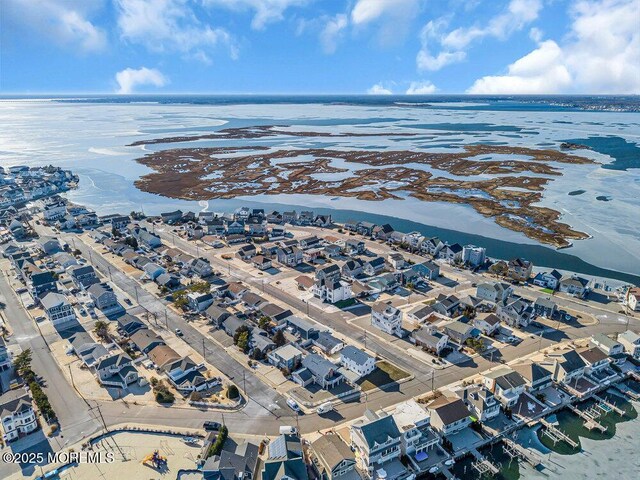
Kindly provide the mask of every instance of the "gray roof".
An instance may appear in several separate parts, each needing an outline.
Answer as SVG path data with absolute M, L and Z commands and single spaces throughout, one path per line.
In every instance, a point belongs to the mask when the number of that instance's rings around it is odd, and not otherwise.
M 315 354 L 308 354 L 302 361 L 302 366 L 310 371 L 316 377 L 322 378 L 326 378 L 330 376 L 332 372 L 337 372 L 337 366 L 319 355 Z
M 281 460 L 299 458 L 302 456 L 302 447 L 300 439 L 297 435 L 285 434 L 281 435 L 270 443 L 268 449 L 268 460 Z
M 331 469 L 335 468 L 338 465 L 345 460 L 351 461 L 355 461 L 354 453 L 351 450 L 341 439 L 339 435 L 335 434 L 327 434 L 321 436 L 319 439 L 312 443 L 312 449 L 322 462 Z
M 369 360 L 375 358 L 363 351 L 351 345 L 348 345 L 341 350 L 341 355 L 359 365 L 365 365 Z
M 320 332 L 314 340 L 314 343 L 318 344 L 321 347 L 326 350 L 331 350 L 339 345 L 343 343 L 343 342 L 327 332 Z
M 68 300 L 64 295 L 54 292 L 48 292 L 45 296 L 40 299 L 40 301 L 45 309 L 48 310 L 57 306 L 64 304 L 69 304 Z
M 450 424 L 468 417 L 470 413 L 463 401 L 460 399 L 454 399 L 445 397 L 441 397 L 430 404 L 428 408 L 436 413 L 445 425 L 449 425 Z
M 391 438 L 396 439 L 400 439 L 400 433 L 392 416 L 384 414 L 379 417 L 371 412 L 369 411 L 364 414 L 369 420 L 368 422 L 361 425 L 354 426 L 361 431 L 361 432 L 370 449 L 374 448 L 376 444 L 380 445 L 386 442 Z
M 21 389 L 10 390 L 0 396 L 0 418 L 16 413 L 26 411 L 33 408 L 29 394 L 25 390 Z

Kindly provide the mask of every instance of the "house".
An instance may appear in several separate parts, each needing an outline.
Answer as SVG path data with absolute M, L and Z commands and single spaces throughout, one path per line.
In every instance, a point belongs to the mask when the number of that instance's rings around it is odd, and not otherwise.
M 6 343 L 4 337 L 0 336 L 0 372 L 7 370 L 11 367 L 12 363 L 12 354 L 8 351 Z
M 598 347 L 602 350 L 612 359 L 614 363 L 623 363 L 625 359 L 624 348 L 623 344 L 613 339 L 602 333 L 599 333 L 592 336 L 590 344 Z
M 154 348 L 159 345 L 164 345 L 165 343 L 163 339 L 150 329 L 146 328 L 143 328 L 138 330 L 130 336 L 130 344 L 141 352 L 146 355 Z
M 583 376 L 586 367 L 585 363 L 575 350 L 564 350 L 566 351 L 550 353 L 546 355 L 546 361 L 551 362 L 550 367 L 552 373 L 552 377 L 555 382 L 568 384 L 571 380 L 579 378 Z
M 557 310 L 557 305 L 548 297 L 538 297 L 534 303 L 533 308 L 536 315 L 547 318 L 552 318 L 555 314 Z
M 175 210 L 177 211 L 167 212 L 161 213 L 160 216 L 163 222 L 164 223 L 171 224 L 181 219 L 184 213 L 180 210 Z
M 173 349 L 167 345 L 162 344 L 156 346 L 149 351 L 148 356 L 149 360 L 154 364 L 157 369 L 163 370 L 167 366 L 181 360 L 182 357 Z
M 388 224 L 385 224 L 380 226 L 374 226 L 371 234 L 375 239 L 382 240 L 386 241 L 394 230 L 392 226 Z
M 292 371 L 297 368 L 301 361 L 302 360 L 303 354 L 298 348 L 291 344 L 287 344 L 272 351 L 267 356 L 269 363 L 281 369 L 285 369 Z
M 558 287 L 558 291 L 570 294 L 580 298 L 584 298 L 589 291 L 589 280 L 582 277 L 575 275 L 564 277 L 560 280 Z
M 352 255 L 363 254 L 366 250 L 366 245 L 364 241 L 360 240 L 353 239 L 349 239 L 345 241 L 344 250 L 347 255 Z
M 205 315 L 211 324 L 215 325 L 220 327 L 225 319 L 231 316 L 230 312 L 224 308 L 218 305 L 212 304 L 205 311 Z
M 347 345 L 340 351 L 340 364 L 344 367 L 357 375 L 358 379 L 363 377 L 373 372 L 376 367 L 376 362 L 374 357 L 359 349 L 351 345 Z
M 220 378 L 213 378 L 209 379 L 204 376 L 199 370 L 204 364 L 198 365 L 188 357 L 184 357 L 167 364 L 162 369 L 171 383 L 181 394 L 185 396 L 194 391 L 202 391 L 220 383 Z
M 150 279 L 150 280 L 154 280 L 158 278 L 161 274 L 167 273 L 165 269 L 159 265 L 150 261 L 145 263 L 142 269 L 144 271 L 144 275 Z
M 190 265 L 190 270 L 197 275 L 202 278 L 208 277 L 213 274 L 213 270 L 208 260 L 202 257 L 193 259 Z
M 38 272 L 31 273 L 28 279 L 28 284 L 31 292 L 34 298 L 39 298 L 44 296 L 48 292 L 57 292 L 58 290 L 56 276 L 50 271 L 36 271 Z
M 61 252 L 63 249 L 58 239 L 53 237 L 41 237 L 36 240 L 37 247 L 46 255 L 52 255 Z
M 440 239 L 436 237 L 432 237 L 423 241 L 420 246 L 421 251 L 430 255 L 436 257 L 441 249 L 444 247 L 444 243 Z
M 333 355 L 339 351 L 344 347 L 344 342 L 335 337 L 328 332 L 324 331 L 318 333 L 316 337 L 312 339 L 312 343 L 325 353 L 325 354 L 330 356 Z
M 355 258 L 349 260 L 344 263 L 341 269 L 341 275 L 346 278 L 349 278 L 353 279 L 358 277 L 363 274 L 363 269 L 364 263 L 359 259 Z
M 164 273 L 157 276 L 154 282 L 160 287 L 165 289 L 170 291 L 178 288 L 181 284 L 180 279 L 177 275 L 168 273 Z
M 374 229 L 378 226 L 371 222 L 361 221 L 363 222 L 358 222 L 356 228 L 356 232 L 364 236 L 369 237 L 373 236 Z
M 435 302 L 431 306 L 436 312 L 440 314 L 451 318 L 455 316 L 460 309 L 460 300 L 454 295 L 449 295 L 439 294 Z
M 132 364 L 131 358 L 125 354 L 120 353 L 107 356 L 98 361 L 95 367 L 95 373 L 101 385 L 114 388 L 125 389 L 131 384 L 138 380 L 138 372 Z
M 442 396 L 428 404 L 428 410 L 430 414 L 430 422 L 432 427 L 442 435 L 449 435 L 455 433 L 464 429 L 471 423 L 470 412 L 463 401 L 459 398 Z
M 392 252 L 387 255 L 387 260 L 390 266 L 395 270 L 399 270 L 405 267 L 406 262 L 402 254 L 396 252 Z
M 225 333 L 231 337 L 234 337 L 236 333 L 241 327 L 246 326 L 246 322 L 240 319 L 234 315 L 231 315 L 223 320 L 221 324 L 221 328 L 225 331 Z
M 371 324 L 375 327 L 390 335 L 394 335 L 400 337 L 402 336 L 402 311 L 396 308 L 390 303 L 376 302 L 371 309 Z
M 486 422 L 486 421 L 496 417 L 500 411 L 500 404 L 492 393 L 481 385 L 471 385 L 458 390 L 456 393 L 475 417 L 481 422 Z
M 516 404 L 520 396 L 524 392 L 527 382 L 520 374 L 509 367 L 501 367 L 497 369 L 483 374 L 483 385 L 491 392 L 492 392 L 505 408 L 511 408 Z
M 240 237 L 245 240 L 245 224 L 243 220 L 239 219 L 237 220 L 225 220 L 225 234 L 227 237 L 236 236 Z
M 551 386 L 552 380 L 552 373 L 535 362 L 531 361 L 527 361 L 525 362 L 513 365 L 510 367 L 525 380 L 525 389 L 530 392 L 533 393 L 537 392 Z
M 81 265 L 79 266 L 71 267 L 68 271 L 71 278 L 74 283 L 78 288 L 85 289 L 89 288 L 92 285 L 100 282 L 94 269 L 91 265 Z
M 257 268 L 259 270 L 264 271 L 269 269 L 272 268 L 272 260 L 269 258 L 267 258 L 262 255 L 256 255 L 251 261 L 253 267 Z
M 577 349 L 576 351 L 585 364 L 585 373 L 590 374 L 607 366 L 610 364 L 609 356 L 604 351 L 597 347 L 593 346 L 588 346 L 588 347 Z
M 437 254 L 438 258 L 442 259 L 449 263 L 454 263 L 461 262 L 463 257 L 463 248 L 459 243 L 455 243 L 452 245 L 446 244 L 441 248 Z
M 161 238 L 142 228 L 137 227 L 132 229 L 131 233 L 133 237 L 137 240 L 139 245 L 145 247 L 149 249 L 153 249 L 158 247 L 162 245 Z
M 246 261 L 250 259 L 257 254 L 257 250 L 254 244 L 246 244 L 248 245 L 244 245 L 236 252 L 236 256 L 241 259 Z
M 513 294 L 513 288 L 508 284 L 500 282 L 484 282 L 477 285 L 476 294 L 477 298 L 496 304 L 502 302 Z
M 259 446 L 246 440 L 242 440 L 239 444 L 231 438 L 227 438 L 223 445 L 222 450 L 218 455 L 214 455 L 207 458 L 201 468 L 203 480 L 249 480 L 259 478 L 259 472 L 257 471 L 259 460 L 258 454 L 259 450 Z
M 291 317 L 293 319 L 291 310 L 287 309 L 275 304 L 271 303 L 267 303 L 260 306 L 260 313 L 268 318 L 276 324 L 281 325 L 284 321 L 288 321 Z M 299 326 L 301 330 L 309 331 L 310 332 L 313 326 L 313 325 L 308 322 L 304 322 L 305 328 L 302 328 L 303 323 L 294 322 L 296 327 Z
M 348 446 L 344 443 L 339 435 L 335 434 L 325 434 L 311 444 L 311 449 L 316 460 L 316 465 L 321 476 L 321 480 L 339 480 L 345 478 L 353 478 L 354 471 L 356 463 L 354 454 Z
M 509 261 L 508 266 L 507 276 L 516 281 L 525 282 L 531 277 L 533 265 L 530 261 L 521 258 L 517 258 Z
M 266 300 L 262 297 L 254 292 L 248 291 L 242 297 L 242 302 L 248 310 L 254 311 L 263 308 L 264 304 L 271 305 L 266 303 Z
M 311 340 L 317 336 L 319 332 L 318 327 L 312 322 L 302 318 L 291 315 L 286 316 L 286 323 L 291 331 L 298 335 L 305 340 Z
M 303 253 L 301 249 L 295 246 L 286 246 L 284 247 L 280 247 L 277 251 L 277 259 L 278 263 L 291 267 L 295 267 L 303 262 Z
M 405 233 L 397 231 L 393 231 L 386 237 L 386 241 L 391 244 L 395 244 L 398 245 L 402 244 L 406 235 Z
M 411 321 L 420 324 L 424 323 L 435 311 L 430 305 L 419 304 L 407 312 L 407 318 Z
M 443 349 L 447 346 L 449 337 L 446 335 L 428 328 L 420 328 L 412 332 L 412 337 L 416 345 L 421 347 L 428 352 L 439 356 Z
M 316 236 L 312 236 L 304 238 L 303 238 L 299 240 L 299 244 L 301 249 L 306 250 L 319 247 L 321 243 L 321 240 Z
M 249 345 L 251 350 L 250 354 L 253 354 L 258 351 L 260 352 L 262 358 L 266 356 L 270 351 L 276 348 L 276 344 L 269 339 L 267 332 L 256 327 L 251 330 Z
M 550 272 L 541 272 L 537 274 L 532 281 L 533 284 L 538 286 L 552 290 L 556 290 L 560 281 L 562 277 L 561 273 L 554 269 Z
M 341 275 L 341 271 L 338 265 L 333 263 L 317 269 L 315 275 L 316 280 L 327 280 L 338 281 Z
M 351 425 L 350 434 L 351 447 L 356 452 L 357 466 L 366 474 L 369 479 L 380 478 L 380 472 L 391 464 L 400 464 L 400 473 L 405 471 L 400 462 L 401 450 L 401 434 L 392 416 L 382 413 L 378 414 L 366 409 L 363 419 Z M 392 478 L 398 478 L 395 474 Z
M 287 211 L 282 213 L 282 219 L 284 223 L 294 224 L 297 222 L 298 216 L 297 212 L 295 210 L 293 211 Z
M 78 265 L 78 262 L 74 256 L 66 252 L 59 252 L 53 255 L 55 260 L 62 268 L 66 270 L 74 266 Z
M 625 302 L 632 310 L 636 311 L 640 311 L 640 287 L 633 287 L 628 289 L 625 295 Z
M 333 244 L 329 244 L 324 246 L 323 250 L 326 256 L 330 258 L 334 258 L 340 256 L 342 252 L 342 248 L 338 245 Z
M 295 281 L 298 287 L 298 289 L 307 291 L 312 290 L 315 284 L 315 283 L 314 279 L 308 276 L 304 275 L 301 275 L 297 277 L 296 276 Z
M 75 313 L 72 306 L 64 295 L 54 292 L 48 292 L 40 300 L 45 313 L 53 325 L 56 327 L 72 322 L 76 319 Z
M 285 227 L 283 226 L 276 226 L 272 227 L 269 233 L 269 239 L 272 240 L 282 239 L 285 238 L 287 232 Z
M 434 280 L 438 278 L 440 274 L 440 267 L 434 262 L 430 261 L 427 261 L 414 265 L 410 268 L 414 271 L 422 278 L 428 280 Z
M 193 311 L 199 313 L 204 311 L 213 304 L 214 299 L 212 294 L 208 292 L 204 293 L 198 292 L 190 292 L 187 296 L 189 308 Z
M 326 279 L 316 280 L 312 289 L 314 296 L 322 300 L 332 304 L 352 298 L 351 285 L 347 282 L 342 280 Z
M 134 316 L 127 313 L 117 318 L 118 327 L 117 328 L 120 333 L 125 336 L 130 336 L 142 328 L 146 328 L 145 324 L 141 320 Z
M 270 442 L 268 449 L 268 455 L 264 463 L 263 469 L 260 475 L 261 480 L 308 480 L 308 472 L 304 460 L 300 438 L 296 435 L 282 435 Z
M 106 284 L 95 283 L 89 287 L 87 291 L 96 308 L 105 311 L 118 307 L 120 307 L 116 296 L 111 288 Z
M 427 410 L 414 400 L 408 400 L 397 405 L 392 414 L 393 419 L 401 435 L 401 453 L 411 459 L 415 458 L 418 462 L 423 457 L 426 459 L 425 453 L 429 451 L 439 443 L 439 439 L 430 428 L 430 416 Z
M 381 272 L 385 269 L 386 263 L 384 257 L 378 257 L 364 262 L 363 267 L 363 273 L 369 276 L 373 276 Z
M 476 267 L 484 264 L 486 260 L 486 248 L 473 245 L 467 245 L 463 247 L 462 256 L 462 262 L 472 267 Z
M 317 354 L 312 353 L 303 358 L 301 364 L 301 368 L 292 373 L 292 379 L 301 385 L 306 386 L 310 383 L 314 383 L 324 389 L 328 390 L 342 383 L 344 378 L 338 371 L 336 365 Z M 310 373 L 310 379 L 307 378 Z
M 618 340 L 623 346 L 626 353 L 636 360 L 640 358 L 640 336 L 638 333 L 628 330 L 618 335 Z
M 484 334 L 490 336 L 498 330 L 500 326 L 500 321 L 499 317 L 492 313 L 486 314 L 479 314 L 475 317 L 473 321 L 473 325 L 480 330 Z
M 452 340 L 462 346 L 470 337 L 475 336 L 475 329 L 473 325 L 469 323 L 464 323 L 459 320 L 455 320 L 448 323 L 443 326 L 444 333 Z
M 511 296 L 503 302 L 497 304 L 496 313 L 498 317 L 508 325 L 512 327 L 527 327 L 535 317 L 535 312 L 531 303 L 527 300 L 521 297 L 515 296 Z
M 2 425 L 3 441 L 8 442 L 15 440 L 28 434 L 34 431 L 38 428 L 38 422 L 33 407 L 30 395 L 22 387 L 14 390 L 10 390 L 4 393 L 0 397 L 0 424 Z

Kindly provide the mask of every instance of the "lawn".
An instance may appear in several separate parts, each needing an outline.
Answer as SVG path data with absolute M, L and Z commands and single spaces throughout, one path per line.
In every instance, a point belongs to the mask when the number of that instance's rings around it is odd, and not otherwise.
M 361 379 L 357 382 L 363 391 L 368 391 L 377 388 L 381 388 L 385 386 L 399 381 L 410 376 L 410 374 L 385 361 L 381 361 L 377 363 L 377 368 L 372 373 Z
M 350 299 L 342 300 L 335 303 L 333 305 L 338 308 L 343 309 L 351 306 L 355 304 L 357 299 L 351 298 Z
M 555 292 L 551 289 L 547 288 L 543 288 L 542 290 L 541 288 L 541 292 L 548 294 L 552 294 Z

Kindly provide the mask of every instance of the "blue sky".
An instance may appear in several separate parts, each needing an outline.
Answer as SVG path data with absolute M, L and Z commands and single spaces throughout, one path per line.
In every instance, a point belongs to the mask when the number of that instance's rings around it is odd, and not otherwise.
M 449 93 L 507 94 L 528 93 L 640 93 L 640 0 L 184 0 L 2 0 L 0 35 L 0 93 L 298 93 L 370 93 L 374 94 Z

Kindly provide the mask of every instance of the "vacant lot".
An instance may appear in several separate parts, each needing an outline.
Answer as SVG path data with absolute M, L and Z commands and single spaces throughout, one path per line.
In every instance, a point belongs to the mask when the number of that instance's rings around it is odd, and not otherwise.
M 410 376 L 411 375 L 386 361 L 381 361 L 376 364 L 378 368 L 368 375 L 359 380 L 358 384 L 364 392 L 377 388 L 381 388 L 397 382 Z

